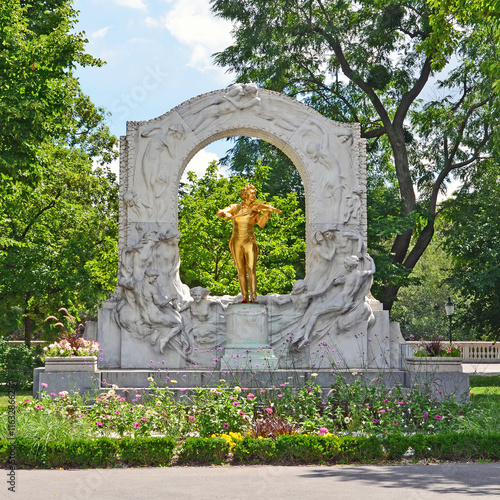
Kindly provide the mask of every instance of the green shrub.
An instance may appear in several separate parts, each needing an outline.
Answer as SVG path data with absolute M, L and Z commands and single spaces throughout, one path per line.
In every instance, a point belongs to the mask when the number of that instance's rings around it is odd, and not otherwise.
M 249 436 L 245 436 L 242 440 L 238 441 L 233 451 L 234 458 L 235 462 L 246 463 L 267 463 L 276 459 L 276 447 L 275 442 L 271 439 L 263 439 L 253 438 Z
M 78 439 L 61 442 L 47 442 L 45 460 L 50 467 L 79 468 L 106 468 L 116 465 L 118 462 L 116 457 L 118 448 L 116 439 L 104 437 L 91 440 Z
M 6 466 L 8 459 L 9 461 L 10 447 L 10 442 L 5 440 L 0 440 L 0 468 L 2 468 Z
M 133 466 L 166 466 L 170 464 L 176 444 L 175 440 L 170 437 L 140 437 L 134 438 L 124 437 L 119 442 L 119 453 L 121 461 Z
M 33 369 L 43 365 L 40 356 L 42 351 L 40 347 L 27 348 L 25 345 L 13 345 L 0 338 L 0 384 L 12 384 L 16 386 L 18 390 L 29 389 L 32 387 L 33 377 Z M 0 386 L 0 390 L 5 389 L 6 386 Z
M 229 445 L 224 439 L 218 438 L 188 438 L 183 444 L 181 452 L 179 454 L 178 463 L 215 464 L 222 463 L 225 459 L 229 451 Z
M 296 434 L 294 435 L 287 435 L 279 436 L 276 441 L 276 459 L 282 461 L 292 463 L 325 463 L 325 438 L 314 435 L 302 435 Z

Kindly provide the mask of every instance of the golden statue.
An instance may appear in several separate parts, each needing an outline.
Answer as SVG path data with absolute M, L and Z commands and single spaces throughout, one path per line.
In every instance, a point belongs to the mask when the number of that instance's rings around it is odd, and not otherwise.
M 265 226 L 273 212 L 281 213 L 282 211 L 264 202 L 256 202 L 257 189 L 251 184 L 242 188 L 241 195 L 243 202 L 239 204 L 233 204 L 217 212 L 217 217 L 233 221 L 233 232 L 229 245 L 237 270 L 240 287 L 243 298 L 242 302 L 257 303 L 256 265 L 258 253 L 258 249 L 254 232 L 254 226 L 256 222 L 261 229 Z

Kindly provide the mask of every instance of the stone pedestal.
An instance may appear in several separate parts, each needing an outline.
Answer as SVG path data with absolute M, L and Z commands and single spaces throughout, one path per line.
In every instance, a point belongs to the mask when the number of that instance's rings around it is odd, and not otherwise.
M 264 305 L 254 304 L 232 304 L 227 307 L 227 336 L 225 352 L 221 360 L 221 370 L 238 370 L 242 369 L 253 370 L 273 369 L 277 368 L 278 360 L 274 355 L 273 349 L 269 345 L 267 317 L 267 310 Z
M 254 304 L 232 304 L 228 306 L 226 315 L 227 321 L 227 329 L 226 348 L 268 348 L 268 335 L 267 310 L 264 305 Z

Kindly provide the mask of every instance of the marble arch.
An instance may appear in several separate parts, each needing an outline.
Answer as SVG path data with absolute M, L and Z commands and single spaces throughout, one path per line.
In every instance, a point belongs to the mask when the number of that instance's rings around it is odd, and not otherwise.
M 193 301 L 189 289 L 179 279 L 178 232 L 178 188 L 181 177 L 191 158 L 206 145 L 219 139 L 232 136 L 251 136 L 267 141 L 279 148 L 292 160 L 303 180 L 306 198 L 306 274 L 307 298 L 298 303 L 295 296 L 263 297 L 269 319 L 269 344 L 275 346 L 283 358 L 294 355 L 294 366 L 311 366 L 311 351 L 319 347 L 327 334 L 336 336 L 336 345 L 343 344 L 350 350 L 355 335 L 365 335 L 374 315 L 365 297 L 370 288 L 374 269 L 373 262 L 366 252 L 366 166 L 365 143 L 361 138 L 359 125 L 333 122 L 306 105 L 278 93 L 259 88 L 253 83 L 235 85 L 195 97 L 152 120 L 127 123 L 127 134 L 121 138 L 120 159 L 119 273 L 117 291 L 99 313 L 98 336 L 104 351 L 103 367 L 128 368 L 146 368 L 150 361 L 162 360 L 171 368 L 220 365 L 220 355 L 205 356 L 205 360 L 192 353 L 220 351 L 225 342 L 226 308 L 235 298 L 208 297 L 206 292 L 199 292 L 199 302 Z M 284 335 L 295 331 L 289 342 L 294 348 L 284 353 Z M 348 272 L 343 269 L 348 257 L 353 255 Z M 175 304 L 167 298 L 176 295 L 178 300 Z

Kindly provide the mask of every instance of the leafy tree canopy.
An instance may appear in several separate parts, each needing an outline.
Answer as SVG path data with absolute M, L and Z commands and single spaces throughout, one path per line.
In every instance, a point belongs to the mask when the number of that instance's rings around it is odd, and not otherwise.
M 498 32 L 482 17 L 455 18 L 454 42 L 448 44 L 443 26 L 431 21 L 438 10 L 423 0 L 377 1 L 288 0 L 266 1 L 212 0 L 212 9 L 215 14 L 234 23 L 234 44 L 215 56 L 218 64 L 236 72 L 238 81 L 254 81 L 264 87 L 301 99 L 331 119 L 360 123 L 363 137 L 368 139 L 369 160 L 376 175 L 385 175 L 387 181 L 376 184 L 383 192 L 379 196 L 372 187 L 372 202 L 386 197 L 389 191 L 398 196 L 388 206 L 387 216 L 393 225 L 383 224 L 381 237 L 376 236 L 375 245 L 385 251 L 386 272 L 381 277 L 379 296 L 390 309 L 399 288 L 420 258 L 432 239 L 438 210 L 438 197 L 453 175 L 464 178 L 498 149 L 499 96 L 493 92 L 494 76 L 488 69 L 498 58 Z M 380 204 L 370 209 L 380 223 L 384 208 Z M 446 66 L 452 60 L 453 67 Z
M 453 271 L 449 279 L 450 285 L 461 293 L 462 299 L 461 307 L 457 308 L 458 316 L 457 321 L 476 338 L 483 340 L 498 339 L 500 332 L 500 311 L 498 305 L 500 298 L 500 220 L 498 216 L 498 201 L 500 197 L 500 163 L 491 161 L 488 167 L 474 173 L 454 199 L 446 202 L 449 207 L 446 214 L 445 247 L 452 257 Z
M 0 166 L 0 298 L 0 333 L 4 334 L 23 328 L 28 345 L 32 333 L 40 328 L 44 318 L 62 306 L 72 307 L 74 311 L 94 309 L 105 296 L 116 276 L 117 254 L 117 189 L 115 177 L 104 164 L 115 157 L 116 138 L 111 135 L 105 121 L 104 111 L 95 107 L 87 96 L 83 94 L 73 73 L 76 65 L 102 65 L 100 61 L 84 53 L 84 34 L 74 32 L 76 14 L 68 0 L 48 0 L 31 4 L 14 0 L 6 0 L 0 4 Z

